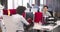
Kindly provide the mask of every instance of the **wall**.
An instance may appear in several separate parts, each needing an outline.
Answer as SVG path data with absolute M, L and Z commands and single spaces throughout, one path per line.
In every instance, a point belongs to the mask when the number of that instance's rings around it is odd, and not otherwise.
M 60 0 L 46 0 L 46 5 L 47 3 L 48 7 L 52 9 L 52 11 L 55 11 L 56 12 L 55 16 L 56 14 L 56 17 L 60 17 L 59 13 L 60 15 Z

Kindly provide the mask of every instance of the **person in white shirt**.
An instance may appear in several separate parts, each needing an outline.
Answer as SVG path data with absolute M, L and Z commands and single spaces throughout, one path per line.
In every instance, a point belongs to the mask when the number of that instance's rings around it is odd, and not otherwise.
M 44 6 L 43 9 L 42 14 L 43 12 L 43 17 L 48 17 L 52 15 L 48 12 L 48 6 Z
M 43 14 L 43 19 L 44 25 L 46 23 L 46 19 L 52 15 L 48 12 L 48 6 L 43 6 L 42 12 Z
M 16 32 L 24 32 L 24 27 L 23 26 L 24 24 L 29 25 L 29 24 L 22 15 L 22 14 L 25 10 L 26 8 L 23 6 L 18 6 L 16 10 L 17 10 L 17 14 L 13 15 L 12 16 L 14 20 L 12 21 L 15 21 L 16 25 Z

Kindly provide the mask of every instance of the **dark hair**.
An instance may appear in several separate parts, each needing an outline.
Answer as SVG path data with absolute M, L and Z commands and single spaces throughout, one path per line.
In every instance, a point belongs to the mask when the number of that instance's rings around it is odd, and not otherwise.
M 16 10 L 17 14 L 23 15 L 22 14 L 26 9 L 26 7 L 22 6 L 18 6 Z
M 44 6 L 43 8 L 47 7 L 48 10 L 48 6 Z

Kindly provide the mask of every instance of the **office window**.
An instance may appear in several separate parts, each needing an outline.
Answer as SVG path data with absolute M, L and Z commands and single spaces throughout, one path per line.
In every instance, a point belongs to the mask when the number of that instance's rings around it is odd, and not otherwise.
M 22 6 L 23 4 L 23 0 L 17 0 L 18 4 L 18 5 Z
M 17 0 L 19 6 L 23 6 L 27 7 L 27 2 L 29 2 L 29 0 Z
M 41 12 L 44 4 L 44 0 L 40 0 L 40 10 Z
M 23 6 L 27 7 L 27 4 L 28 0 L 23 0 Z

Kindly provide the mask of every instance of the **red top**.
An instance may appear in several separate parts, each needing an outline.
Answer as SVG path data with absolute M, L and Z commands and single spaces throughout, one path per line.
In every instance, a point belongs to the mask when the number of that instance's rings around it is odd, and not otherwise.
M 42 22 L 43 14 L 40 12 L 35 12 L 34 22 L 35 21 L 37 23 Z

